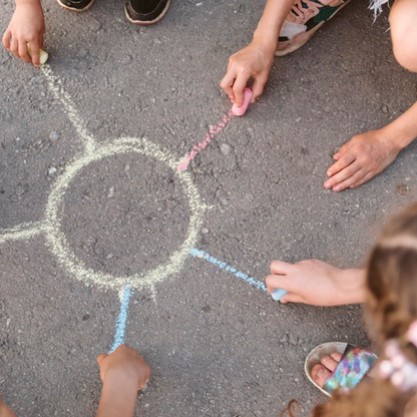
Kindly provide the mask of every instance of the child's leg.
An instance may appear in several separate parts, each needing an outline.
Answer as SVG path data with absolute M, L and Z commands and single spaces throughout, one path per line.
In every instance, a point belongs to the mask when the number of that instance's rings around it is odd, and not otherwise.
M 392 38 L 394 55 L 399 63 L 405 68 L 413 72 L 417 72 L 417 1 L 413 0 L 396 0 L 390 13 L 391 34 Z

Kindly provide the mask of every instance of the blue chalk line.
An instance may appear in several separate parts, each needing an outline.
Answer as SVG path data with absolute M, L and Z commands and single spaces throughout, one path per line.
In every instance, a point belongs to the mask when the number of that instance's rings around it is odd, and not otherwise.
M 263 292 L 267 292 L 267 289 L 265 283 L 238 270 L 232 266 L 226 263 L 215 258 L 206 252 L 195 248 L 190 250 L 190 254 L 194 257 L 203 259 L 207 261 L 221 269 L 232 274 L 236 277 L 244 281 L 250 285 L 254 287 Z
M 125 337 L 126 325 L 128 314 L 129 301 L 133 293 L 132 289 L 129 285 L 123 288 L 121 293 L 120 300 L 121 303 L 120 308 L 119 315 L 116 321 L 116 329 L 113 346 L 110 351 L 110 353 L 117 349 L 117 347 L 124 343 Z
M 267 292 L 267 288 L 265 283 L 238 270 L 234 267 L 224 262 L 219 260 L 208 253 L 202 250 L 192 248 L 189 253 L 194 257 L 203 259 L 207 261 L 221 269 L 232 274 L 236 277 L 244 281 L 250 285 L 254 287 L 263 292 Z M 274 301 L 279 301 L 288 291 L 281 289 L 275 289 L 271 295 Z

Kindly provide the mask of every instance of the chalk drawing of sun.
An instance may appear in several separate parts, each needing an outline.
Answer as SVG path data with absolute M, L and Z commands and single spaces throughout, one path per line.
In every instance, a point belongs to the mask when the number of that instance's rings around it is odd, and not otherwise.
M 67 165 L 63 173 L 59 175 L 53 185 L 47 201 L 43 220 L 35 222 L 22 223 L 12 228 L 0 231 L 0 245 L 10 241 L 32 238 L 44 234 L 48 247 L 58 260 L 61 266 L 78 280 L 85 283 L 112 289 L 118 291 L 121 304 L 119 317 L 116 324 L 116 334 L 112 349 L 123 343 L 129 300 L 133 290 L 148 288 L 155 294 L 155 286 L 168 277 L 178 274 L 189 256 L 201 258 L 226 271 L 262 291 L 267 292 L 264 283 L 211 256 L 208 253 L 195 248 L 205 212 L 209 209 L 202 199 L 192 179 L 191 174 L 185 171 L 189 163 L 220 132 L 232 117 L 231 113 L 226 114 L 218 125 L 210 128 L 204 141 L 194 146 L 190 153 L 179 159 L 158 145 L 144 138 L 124 137 L 100 143 L 87 131 L 85 123 L 79 115 L 69 94 L 64 90 L 60 81 L 49 65 L 45 64 L 40 68 L 47 81 L 49 89 L 62 104 L 83 145 L 83 152 Z M 153 158 L 169 167 L 177 176 L 186 197 L 190 213 L 190 217 L 185 239 L 167 259 L 151 270 L 126 276 L 117 276 L 101 271 L 97 271 L 87 266 L 73 252 L 62 230 L 62 216 L 66 191 L 83 169 L 93 162 L 98 162 L 116 155 L 134 153 Z

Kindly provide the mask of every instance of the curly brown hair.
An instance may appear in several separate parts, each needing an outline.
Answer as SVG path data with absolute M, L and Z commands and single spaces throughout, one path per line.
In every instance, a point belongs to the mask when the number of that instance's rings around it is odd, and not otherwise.
M 365 307 L 366 317 L 371 329 L 371 334 L 374 340 L 377 351 L 382 357 L 385 343 L 391 339 L 398 341 L 404 354 L 410 362 L 417 364 L 417 348 L 406 340 L 405 335 L 411 323 L 417 320 L 417 204 L 413 204 L 391 219 L 383 230 L 380 238 L 370 253 L 367 270 L 366 283 L 366 303 Z M 417 391 L 402 392 L 392 385 L 390 381 L 376 377 L 367 377 L 354 389 L 348 393 L 336 392 L 328 403 L 316 406 L 312 413 L 312 417 L 400 417 L 404 416 L 405 409 L 411 398 L 415 395 Z

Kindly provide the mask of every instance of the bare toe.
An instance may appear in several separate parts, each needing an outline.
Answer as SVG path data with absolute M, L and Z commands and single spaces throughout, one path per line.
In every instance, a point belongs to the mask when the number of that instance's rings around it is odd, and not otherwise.
M 326 367 L 321 364 L 315 364 L 311 370 L 311 376 L 314 382 L 315 382 L 321 387 L 323 387 L 327 379 L 331 376 L 332 372 L 327 369 Z
M 339 358 L 339 361 L 335 360 L 331 355 L 329 356 L 324 356 L 320 361 L 323 366 L 332 373 L 334 372 L 340 360 Z
M 335 352 L 330 354 L 330 357 L 338 363 L 340 362 L 343 356 L 342 353 L 338 352 Z

